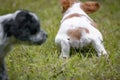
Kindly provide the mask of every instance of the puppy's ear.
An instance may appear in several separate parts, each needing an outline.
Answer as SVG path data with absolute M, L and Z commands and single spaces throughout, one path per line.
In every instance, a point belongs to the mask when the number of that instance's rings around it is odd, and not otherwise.
M 62 10 L 63 8 L 62 13 L 64 13 L 70 6 L 71 8 L 72 4 L 75 4 L 73 3 L 78 1 L 76 0 L 59 0 L 62 6 Z
M 69 8 L 70 4 L 69 5 L 69 0 L 59 0 L 62 6 L 62 13 L 63 13 Z
M 4 30 L 4 31 L 8 38 L 9 37 L 12 35 L 11 30 L 12 27 L 17 26 L 16 23 L 16 21 L 12 19 L 8 20 L 6 20 L 2 22 L 2 23 Z
M 100 7 L 99 3 L 94 1 L 88 1 L 86 2 L 81 4 L 81 6 L 80 6 L 87 14 L 92 13 L 98 10 Z

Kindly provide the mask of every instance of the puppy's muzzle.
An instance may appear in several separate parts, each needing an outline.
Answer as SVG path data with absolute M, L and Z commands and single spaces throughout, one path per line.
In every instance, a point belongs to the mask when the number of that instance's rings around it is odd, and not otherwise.
M 36 34 L 31 36 L 30 38 L 31 42 L 35 44 L 40 45 L 45 42 L 48 36 L 46 32 L 42 30 L 40 31 Z

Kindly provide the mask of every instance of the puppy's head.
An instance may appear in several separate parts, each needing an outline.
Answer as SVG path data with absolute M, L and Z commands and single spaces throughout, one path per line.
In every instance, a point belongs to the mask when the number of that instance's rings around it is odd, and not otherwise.
M 13 36 L 17 39 L 21 41 L 28 42 L 36 44 L 41 44 L 46 41 L 47 35 L 40 27 L 40 23 L 37 17 L 34 13 L 24 10 L 19 10 L 14 13 L 13 14 L 13 18 L 9 20 L 7 20 L 3 22 L 4 28 L 4 30 L 7 35 L 7 37 L 9 37 Z
M 100 6 L 98 2 L 93 1 L 81 2 L 77 1 L 79 0 L 60 0 L 60 2 L 62 6 L 62 13 L 66 12 L 68 9 L 69 8 L 75 3 L 78 2 L 76 3 L 80 3 L 80 8 L 85 11 L 85 12 L 89 14 L 90 13 L 92 13 L 98 10 Z
M 79 0 L 60 0 L 61 6 L 62 4 L 62 10 L 63 8 L 62 13 L 63 13 L 76 2 Z
M 86 1 L 88 2 L 84 2 L 82 3 L 81 1 L 80 8 L 86 12 L 87 14 L 92 13 L 98 10 L 100 7 L 99 3 L 94 1 Z

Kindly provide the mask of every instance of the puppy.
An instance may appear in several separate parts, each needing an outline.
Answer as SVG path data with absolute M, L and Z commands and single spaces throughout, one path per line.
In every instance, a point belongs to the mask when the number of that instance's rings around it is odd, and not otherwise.
M 0 80 L 8 80 L 7 75 L 5 63 L 5 57 L 10 50 L 11 50 L 11 46 L 15 45 L 16 44 L 23 44 L 34 45 L 32 44 L 36 45 L 40 45 L 46 41 L 47 37 L 47 35 L 45 31 L 43 31 L 40 27 L 40 23 L 38 18 L 35 13 L 30 12 L 26 10 L 18 10 L 14 13 L 9 14 L 1 16 L 0 17 Z
M 85 2 L 80 2 L 76 0 L 60 0 L 60 1 L 62 5 L 63 10 L 62 11 L 63 15 L 63 19 L 62 17 L 60 28 L 55 38 L 55 43 L 61 46 L 61 53 L 60 58 L 69 58 L 70 52 L 70 47 L 72 47 L 78 49 L 86 46 L 90 44 L 92 44 L 94 47 L 96 51 L 98 56 L 104 55 L 108 54 L 107 53 L 103 45 L 103 40 L 102 35 L 97 28 L 96 23 L 86 14 L 92 13 L 98 10 L 99 9 L 99 5 L 98 2 L 91 1 Z

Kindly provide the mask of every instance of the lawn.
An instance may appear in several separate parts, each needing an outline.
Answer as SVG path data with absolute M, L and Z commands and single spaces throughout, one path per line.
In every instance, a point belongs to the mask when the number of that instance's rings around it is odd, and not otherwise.
M 120 0 L 96 0 L 100 3 L 101 7 L 96 13 L 90 14 L 91 17 L 97 22 L 99 30 L 102 32 L 104 39 L 105 48 L 109 54 L 109 58 L 103 57 L 98 58 L 95 53 L 94 49 L 91 48 L 86 51 L 86 55 L 82 54 L 81 51 L 77 52 L 76 52 L 73 48 L 71 53 L 72 53 L 71 57 L 67 60 L 63 60 L 59 59 L 60 49 L 59 47 L 55 45 L 54 39 L 57 32 L 59 28 L 61 17 L 62 19 L 61 8 L 61 7 L 59 3 L 59 0 L 0 0 L 0 15 L 1 15 L 13 12 L 17 10 L 18 9 L 26 9 L 36 13 L 37 14 L 39 18 L 41 23 L 41 27 L 47 32 L 48 36 L 47 42 L 40 46 L 36 46 L 18 45 L 14 46 L 13 50 L 10 53 L 6 58 L 7 65 L 9 77 L 10 80 L 120 80 Z M 83 0 L 81 1 L 85 1 L 87 0 Z

